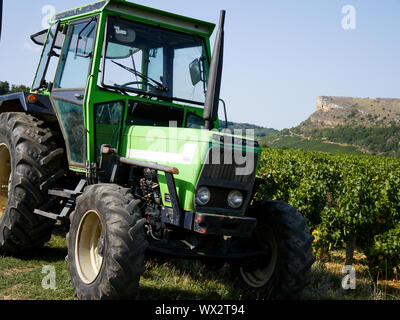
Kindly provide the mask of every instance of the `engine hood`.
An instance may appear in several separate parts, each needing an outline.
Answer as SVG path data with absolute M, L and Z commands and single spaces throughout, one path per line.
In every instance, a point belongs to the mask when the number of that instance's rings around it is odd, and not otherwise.
M 153 162 L 164 165 L 175 167 L 179 169 L 179 174 L 175 176 L 175 181 L 179 198 L 182 208 L 187 211 L 194 211 L 193 199 L 195 190 L 199 176 L 209 150 L 214 147 L 229 148 L 257 153 L 261 151 L 256 141 L 233 135 L 214 131 L 194 129 L 168 127 L 127 126 L 123 133 L 120 154 L 125 157 L 138 160 Z M 160 172 L 159 179 L 162 196 L 165 206 L 171 206 L 165 200 L 165 196 L 168 191 L 166 185 L 165 174 Z

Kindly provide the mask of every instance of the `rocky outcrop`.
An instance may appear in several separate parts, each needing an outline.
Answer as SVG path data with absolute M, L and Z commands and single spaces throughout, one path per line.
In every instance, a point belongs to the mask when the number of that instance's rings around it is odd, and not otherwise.
M 326 127 L 334 127 L 340 125 L 346 125 L 372 127 L 378 126 L 385 127 L 395 124 L 400 124 L 400 99 L 372 98 L 335 97 L 333 96 L 318 96 L 316 103 L 316 111 L 306 121 L 301 124 L 302 129 L 320 129 Z
M 342 109 L 345 107 L 342 105 L 340 105 L 336 103 L 332 97 L 320 96 L 321 97 L 317 97 L 317 111 L 329 112 L 330 111 L 333 109 Z

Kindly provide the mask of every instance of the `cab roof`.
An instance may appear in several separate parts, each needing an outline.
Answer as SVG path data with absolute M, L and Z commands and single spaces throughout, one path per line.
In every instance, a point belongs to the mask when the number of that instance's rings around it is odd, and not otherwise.
M 52 24 L 58 21 L 64 22 L 80 17 L 89 16 L 100 13 L 105 11 L 119 15 L 126 15 L 134 17 L 146 22 L 157 22 L 168 27 L 183 29 L 188 31 L 202 34 L 210 37 L 215 28 L 215 24 L 187 17 L 164 11 L 126 1 L 127 0 L 101 0 L 90 4 L 57 13 L 50 19 Z

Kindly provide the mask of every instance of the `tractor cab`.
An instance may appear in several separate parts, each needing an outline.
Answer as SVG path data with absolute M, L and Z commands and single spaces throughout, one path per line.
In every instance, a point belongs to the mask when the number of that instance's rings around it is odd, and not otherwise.
M 181 128 L 205 128 L 202 113 L 204 107 L 208 74 L 211 60 L 209 38 L 216 25 L 123 1 L 110 0 L 98 2 L 56 14 L 51 20 L 51 28 L 30 36 L 35 43 L 43 46 L 43 51 L 32 86 L 32 93 L 49 96 L 63 131 L 67 146 L 69 163 L 72 170 L 82 171 L 85 167 L 86 161 L 94 162 L 99 160 L 101 144 L 109 144 L 120 150 L 122 137 L 126 131 L 128 125 L 168 127 L 171 121 Z

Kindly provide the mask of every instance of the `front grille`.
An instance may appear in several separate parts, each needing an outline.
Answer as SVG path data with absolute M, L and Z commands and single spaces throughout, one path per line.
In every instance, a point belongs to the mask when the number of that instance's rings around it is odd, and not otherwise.
M 246 154 L 240 150 L 228 149 L 217 146 L 213 146 L 207 153 L 199 181 L 204 185 L 227 187 L 227 183 L 243 190 L 247 190 L 249 184 L 253 182 L 257 163 L 257 154 L 252 151 L 248 155 L 247 159 Z
M 258 159 L 258 154 L 251 150 L 246 158 L 246 152 L 240 149 L 226 148 L 214 145 L 207 153 L 196 187 L 196 191 L 203 186 L 210 188 L 212 201 L 206 206 L 198 206 L 195 201 L 195 210 L 206 212 L 238 213 L 242 212 L 243 207 L 246 207 L 250 200 L 254 183 L 256 167 Z M 233 190 L 238 190 L 244 192 L 245 200 L 241 208 L 235 210 L 229 207 L 226 200 L 228 193 Z
M 215 165 L 211 164 L 209 165 L 205 165 L 204 168 L 202 178 L 206 179 L 215 180 L 226 180 L 231 182 L 240 184 L 245 183 L 253 176 L 250 175 L 238 175 L 236 172 L 237 166 L 233 164 L 227 164 Z

